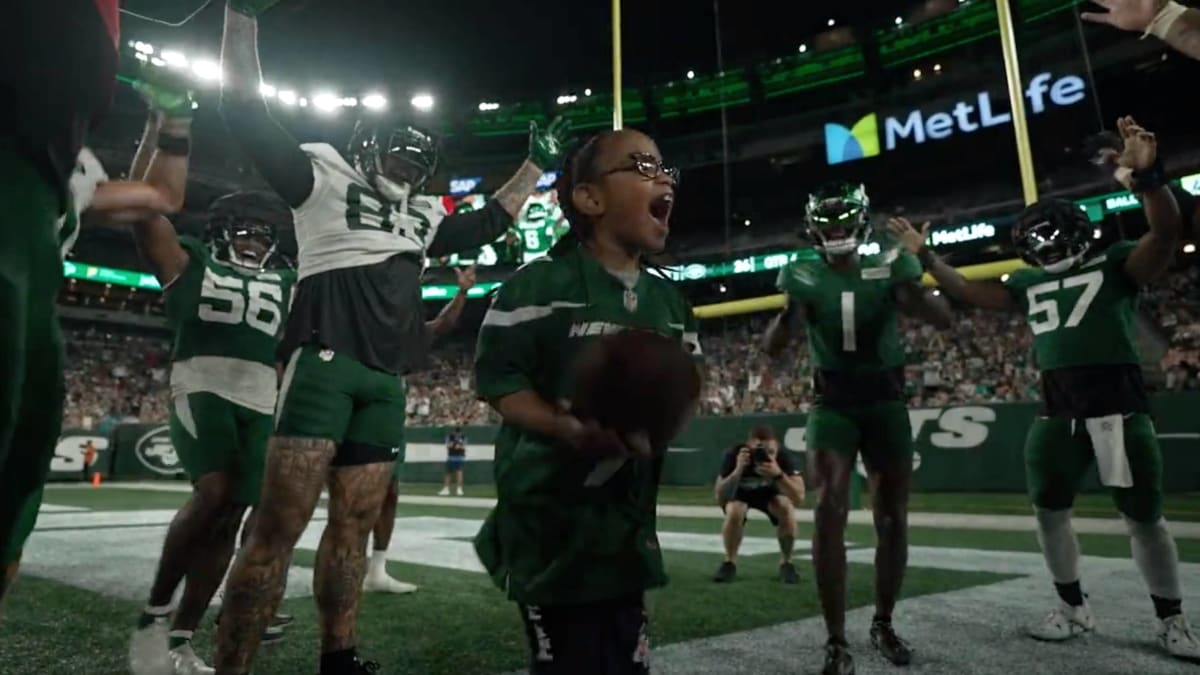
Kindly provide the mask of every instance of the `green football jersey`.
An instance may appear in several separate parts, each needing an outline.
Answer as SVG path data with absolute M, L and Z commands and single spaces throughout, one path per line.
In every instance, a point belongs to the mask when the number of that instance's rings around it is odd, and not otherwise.
M 1115 243 L 1105 251 L 1062 273 L 1051 273 L 1035 268 L 1020 269 L 1011 273 L 1006 285 L 1024 310 L 1034 337 L 1034 349 L 1039 369 L 1043 371 L 1073 367 L 1140 363 L 1134 336 L 1134 317 L 1139 289 L 1124 271 L 1125 261 L 1137 244 L 1128 241 Z
M 860 257 L 858 267 L 842 271 L 835 269 L 822 257 L 798 260 L 780 271 L 777 284 L 791 302 L 804 305 L 808 340 L 815 368 L 834 371 L 882 371 L 904 366 L 905 358 L 897 330 L 897 306 L 892 289 L 898 283 L 919 281 L 922 275 L 920 263 L 913 255 L 903 252 Z
M 183 273 L 166 288 L 166 313 L 174 334 L 172 357 L 171 386 L 173 396 L 199 392 L 213 393 L 245 407 L 267 414 L 274 411 L 277 383 L 275 350 L 278 337 L 285 322 L 296 272 L 289 270 L 252 271 L 216 260 L 204 243 L 189 237 L 181 237 L 179 241 L 190 259 Z
M 495 438 L 495 478 L 499 500 L 476 538 L 476 550 L 494 580 L 514 601 L 543 606 L 590 603 L 629 595 L 667 583 L 654 522 L 662 459 L 598 461 L 579 457 L 551 439 L 505 422 Z M 529 389 L 548 402 L 557 402 L 573 392 L 572 367 L 581 350 L 600 336 L 632 328 L 651 330 L 680 340 L 691 353 L 699 355 L 696 326 L 690 305 L 671 282 L 642 271 L 631 288 L 578 248 L 557 258 L 542 257 L 524 266 L 503 285 L 483 321 L 479 335 L 475 366 L 477 394 L 486 400 Z

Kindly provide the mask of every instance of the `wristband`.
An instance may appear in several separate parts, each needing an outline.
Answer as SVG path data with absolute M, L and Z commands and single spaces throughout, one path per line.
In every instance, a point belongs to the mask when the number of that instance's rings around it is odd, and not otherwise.
M 190 151 L 190 139 L 186 137 L 159 134 L 157 141 L 157 148 L 166 154 L 177 156 L 187 156 Z
M 1130 191 L 1136 194 L 1142 194 L 1154 191 L 1168 184 L 1168 179 L 1161 159 L 1156 159 L 1154 164 L 1146 169 L 1133 171 L 1130 175 Z
M 926 246 L 922 246 L 916 255 L 922 266 L 926 270 L 933 266 L 936 260 L 935 254 Z
M 1148 26 L 1141 37 L 1143 39 L 1150 35 L 1153 35 L 1161 39 L 1165 40 L 1172 26 L 1183 14 L 1187 12 L 1187 7 L 1173 0 L 1169 0 L 1157 14 Z

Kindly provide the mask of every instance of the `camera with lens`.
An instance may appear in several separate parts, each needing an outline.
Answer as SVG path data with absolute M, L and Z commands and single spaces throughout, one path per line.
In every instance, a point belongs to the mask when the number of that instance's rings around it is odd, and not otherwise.
M 751 451 L 751 459 L 755 465 L 769 463 L 770 458 L 765 444 L 761 442 L 754 444 L 750 449 Z

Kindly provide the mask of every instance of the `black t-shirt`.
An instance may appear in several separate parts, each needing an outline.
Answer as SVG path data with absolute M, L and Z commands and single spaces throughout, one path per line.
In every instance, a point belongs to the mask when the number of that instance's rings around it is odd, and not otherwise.
M 465 451 L 466 440 L 464 435 L 460 433 L 452 433 L 447 436 L 446 444 L 448 455 L 456 457 L 465 457 Z
M 777 492 L 778 488 L 773 480 L 759 475 L 754 469 L 753 462 L 744 470 L 737 489 L 738 493 L 765 491 Z M 736 468 L 738 453 L 747 445 L 739 443 L 726 451 L 724 457 L 720 477 L 725 478 L 732 474 Z M 775 460 L 784 475 L 794 475 L 798 473 L 787 452 L 781 449 L 776 455 Z

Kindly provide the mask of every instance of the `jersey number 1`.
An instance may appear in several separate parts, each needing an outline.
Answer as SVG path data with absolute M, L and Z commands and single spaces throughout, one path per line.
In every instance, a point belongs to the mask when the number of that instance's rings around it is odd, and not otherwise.
M 1103 282 L 1103 273 L 1098 270 L 1062 279 L 1030 286 L 1027 290 L 1028 312 L 1030 326 L 1034 334 L 1038 335 L 1058 329 L 1060 325 L 1067 328 L 1073 328 L 1080 324 L 1098 293 Z M 1061 321 L 1058 302 L 1055 298 L 1038 297 L 1063 289 L 1084 286 L 1083 291 L 1067 318 L 1064 325 Z
M 206 269 L 201 289 L 201 298 L 217 302 L 201 302 L 198 308 L 198 316 L 202 321 L 234 325 L 244 322 L 249 326 L 270 336 L 275 336 L 281 321 L 280 305 L 284 297 L 280 285 L 251 280 L 244 284 L 241 278 L 223 276 Z
M 855 296 L 853 292 L 844 290 L 841 294 L 841 315 L 843 344 L 842 349 L 846 352 L 855 352 L 857 347 L 856 342 L 855 315 Z

